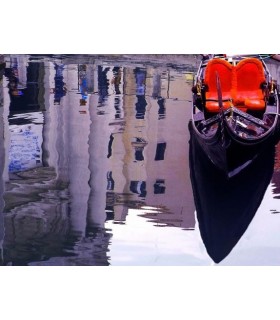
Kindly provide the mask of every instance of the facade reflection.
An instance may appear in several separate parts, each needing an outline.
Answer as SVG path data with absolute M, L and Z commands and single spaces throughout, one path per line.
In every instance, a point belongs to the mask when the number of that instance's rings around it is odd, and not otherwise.
M 93 64 L 69 64 L 56 60 L 36 60 L 24 55 L 24 57 L 8 57 L 3 84 L 4 105 L 2 109 L 2 129 L 5 138 L 1 145 L 2 188 L 0 193 L 5 200 L 0 200 L 0 205 L 4 223 L 0 224 L 0 235 L 3 239 L 3 263 L 15 265 L 106 265 L 110 264 L 109 247 L 112 235 L 111 231 L 106 229 L 106 220 L 112 220 L 116 223 L 125 224 L 129 208 L 141 208 L 147 206 L 155 208 L 155 212 L 144 212 L 143 216 L 158 226 L 174 226 L 190 230 L 195 226 L 193 201 L 188 171 L 188 139 L 186 101 L 191 99 L 189 85 L 178 71 L 152 68 Z M 31 130 L 27 135 L 38 142 L 31 153 L 35 159 L 34 163 L 24 154 L 29 167 L 8 167 L 12 157 L 17 158 L 13 146 L 19 142 L 15 138 L 15 132 L 24 132 L 25 125 Z M 20 137 L 23 148 L 29 142 Z
M 0 266 L 4 261 L 3 244 L 5 235 L 4 216 L 4 197 L 3 199 L 4 191 L 4 184 L 3 175 L 5 163 L 5 154 L 4 143 L 4 139 L 0 139 Z M 3 108 L 3 101 L 2 90 L 3 86 L 2 84 L 2 80 L 0 80 L 0 88 L 1 86 L 0 93 L 0 134 L 3 138 L 4 134 L 4 127 Z M 0 73 L 2 73 L 2 70 L 0 70 Z
M 273 190 L 274 198 L 279 199 L 280 199 L 280 145 L 279 142 L 276 146 L 275 162 L 274 167 L 274 173 L 272 178 Z M 279 63 L 276 62 L 272 60 L 267 62 L 267 66 L 271 73 L 273 79 L 280 79 L 280 68 Z M 279 89 L 280 80 L 278 80 L 278 87 Z

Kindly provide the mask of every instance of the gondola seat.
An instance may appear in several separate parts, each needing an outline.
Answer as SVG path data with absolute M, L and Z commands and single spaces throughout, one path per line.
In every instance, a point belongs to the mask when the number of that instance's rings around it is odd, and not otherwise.
M 231 105 L 229 100 L 232 98 L 232 84 L 233 72 L 232 74 L 233 67 L 228 61 L 220 59 L 212 59 L 207 65 L 205 72 L 205 85 L 207 89 L 205 94 L 206 102 L 205 106 L 207 111 L 211 113 L 215 113 L 219 111 L 218 95 L 217 91 L 216 78 L 216 73 L 217 71 L 220 79 L 223 103 L 223 107 L 226 109 L 230 107 Z
M 233 88 L 233 97 L 234 105 L 239 108 L 245 108 L 249 111 L 263 111 L 265 107 L 265 98 L 262 86 L 265 82 L 265 76 L 263 66 L 259 60 L 255 58 L 246 58 L 237 64 L 234 70 L 233 74 L 234 74 L 232 86 Z

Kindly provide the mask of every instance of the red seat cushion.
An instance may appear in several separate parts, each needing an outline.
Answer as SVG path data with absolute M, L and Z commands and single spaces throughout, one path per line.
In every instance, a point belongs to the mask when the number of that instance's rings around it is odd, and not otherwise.
M 212 112 L 216 113 L 219 112 L 220 108 L 219 107 L 219 103 L 216 101 L 206 101 L 206 107 L 207 111 L 212 113 Z M 231 107 L 231 103 L 228 101 L 224 101 L 223 104 L 223 108 L 226 109 L 230 108 Z
M 251 99 L 245 99 L 244 104 L 249 110 L 263 110 L 265 107 L 265 101 L 262 99 L 253 99 L 249 98 Z
M 206 109 L 210 112 L 219 112 L 218 97 L 216 81 L 216 72 L 218 73 L 220 80 L 222 95 L 222 100 L 228 100 L 232 98 L 232 71 L 233 67 L 228 61 L 220 59 L 213 59 L 208 62 L 205 72 L 205 83 L 208 89 L 206 92 Z M 223 103 L 224 108 L 230 107 L 230 103 L 227 101 Z M 217 100 L 215 101 L 208 101 L 210 100 Z
M 255 58 L 246 58 L 237 64 L 234 73 L 235 78 L 233 82 L 233 90 L 234 104 L 238 106 L 238 105 L 242 105 L 246 106 L 250 110 L 259 110 L 265 108 L 264 94 L 261 88 L 261 84 L 266 81 L 265 80 L 264 70 L 261 61 Z

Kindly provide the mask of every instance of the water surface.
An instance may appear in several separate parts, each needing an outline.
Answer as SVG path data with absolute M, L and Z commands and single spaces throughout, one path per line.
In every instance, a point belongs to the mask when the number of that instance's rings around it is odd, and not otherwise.
M 142 57 L 130 59 L 124 58 L 15 55 L 6 55 L 6 66 L 1 71 L 1 85 L 0 130 L 3 137 L 0 142 L 0 166 L 2 174 L 0 184 L 0 240 L 2 265 L 51 265 L 55 266 L 84 265 L 96 266 L 119 265 L 215 265 L 199 228 L 190 173 L 190 134 L 188 126 L 191 115 L 191 91 L 193 75 L 200 59 L 188 55 L 179 61 L 171 57 L 166 61 L 151 61 Z M 218 265 L 280 265 L 279 251 L 280 247 L 280 179 L 279 152 L 277 147 L 273 160 L 264 162 L 268 166 L 267 183 L 260 192 L 248 192 L 243 184 L 242 201 L 253 204 L 257 211 L 250 214 L 245 232 Z M 240 229 L 240 221 L 234 218 L 241 214 L 227 210 L 232 199 L 241 199 L 232 190 L 232 198 L 227 199 L 223 208 L 230 217 L 226 220 L 231 229 Z M 206 173 L 200 168 L 203 190 L 208 190 L 216 176 L 207 164 Z M 252 175 L 246 181 L 252 190 L 260 184 Z M 279 66 L 271 61 L 270 68 L 275 78 L 279 78 Z M 225 238 L 221 237 L 210 243 L 214 252 Z M 213 179 L 205 179 L 212 171 Z M 222 201 L 220 196 L 213 203 Z M 206 203 L 207 193 L 202 200 Z M 199 170 L 197 161 L 195 171 Z

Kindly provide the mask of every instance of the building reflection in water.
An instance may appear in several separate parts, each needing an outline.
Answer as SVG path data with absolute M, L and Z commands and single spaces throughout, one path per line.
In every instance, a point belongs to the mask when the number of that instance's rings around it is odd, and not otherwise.
M 4 220 L 4 200 L 3 196 L 4 192 L 4 181 L 3 179 L 4 175 L 3 175 L 5 163 L 5 154 L 4 143 L 4 139 L 0 139 L 0 264 L 4 263 L 3 245 L 5 233 Z M 0 134 L 2 138 L 4 135 L 4 125 L 3 110 L 4 112 L 3 103 L 3 79 L 2 81 L 3 74 L 3 70 L 4 69 L 0 70 Z
M 280 144 L 279 142 L 276 146 L 275 162 L 274 167 L 274 173 L 272 178 L 273 194 L 275 199 L 280 199 Z M 274 79 L 280 79 L 280 67 L 279 63 L 276 63 L 272 61 L 268 61 L 267 63 L 268 69 L 269 69 L 273 79 Z M 280 213 L 276 210 L 272 210 L 272 213 L 275 214 Z M 278 88 L 279 86 L 279 80 L 278 81 Z
M 106 221 L 112 220 L 117 224 L 125 224 L 129 208 L 143 208 L 142 215 L 157 226 L 174 226 L 189 230 L 195 227 L 193 200 L 188 170 L 188 139 L 186 103 L 191 97 L 184 76 L 173 69 L 168 73 L 163 69 L 87 64 L 69 64 L 59 61 L 37 60 L 27 56 L 22 60 L 7 61 L 3 82 L 5 102 L 1 118 L 5 139 L 0 146 L 3 177 L 1 194 L 5 199 L 5 203 L 0 199 L 4 224 L 0 231 L 3 241 L 3 263 L 18 265 L 34 264 L 57 265 L 110 265 L 109 248 L 113 231 L 106 229 Z M 24 148 L 28 142 L 21 137 L 15 139 L 15 132 L 25 132 L 26 125 L 31 130 L 27 135 L 38 141 L 34 146 L 32 154 L 38 162 L 27 159 L 28 168 L 21 165 L 9 171 L 9 161 L 19 155 L 12 151 L 16 141 L 18 146 L 20 141 Z M 147 206 L 155 209 L 144 212 Z

